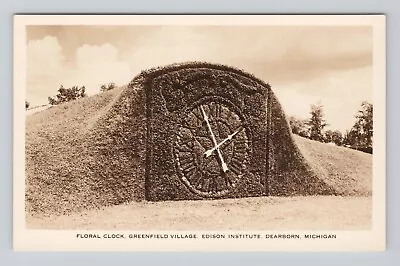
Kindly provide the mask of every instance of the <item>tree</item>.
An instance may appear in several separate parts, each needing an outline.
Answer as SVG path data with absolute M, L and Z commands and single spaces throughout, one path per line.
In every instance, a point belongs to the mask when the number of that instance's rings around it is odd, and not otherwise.
M 355 146 L 355 145 L 357 141 L 357 136 L 355 135 L 355 131 L 350 130 L 346 130 L 346 131 L 343 138 L 343 143 L 344 145 L 352 147 Z
M 25 108 L 28 109 L 30 105 L 30 104 L 26 99 L 25 101 Z
M 344 143 L 357 149 L 372 149 L 373 133 L 373 105 L 365 101 L 361 105 L 361 107 L 356 116 L 356 120 L 352 128 L 346 133 Z
M 333 131 L 331 130 L 327 130 L 325 133 L 324 140 L 325 138 L 325 142 L 330 143 L 328 142 L 334 143 L 339 146 L 341 146 L 343 142 L 343 137 L 342 133 L 338 130 Z
M 307 121 L 303 119 L 299 119 L 293 116 L 290 116 L 289 119 L 289 124 L 291 128 L 292 133 L 304 137 L 308 138 L 308 130 Z
M 108 85 L 103 84 L 102 86 L 101 84 L 101 92 L 103 92 L 115 89 L 116 87 L 115 83 L 111 83 L 113 82 L 109 83 Z
M 320 103 L 316 105 L 311 105 L 311 110 L 310 114 L 311 116 L 307 123 L 309 127 L 309 137 L 310 139 L 322 142 L 324 141 L 323 128 L 327 125 L 323 117 L 324 116 L 323 111 L 323 107 Z
M 360 144 L 365 147 L 372 147 L 373 135 L 373 106 L 372 104 L 365 101 L 361 104 L 361 108 L 356 116 L 356 120 L 355 127 L 359 130 L 360 134 Z
M 78 88 L 78 86 L 74 86 L 70 88 L 64 88 L 62 84 L 58 90 L 58 94 L 54 97 L 48 97 L 49 104 L 54 105 L 56 105 L 74 100 L 81 98 L 83 98 L 87 96 L 85 92 L 85 86 Z

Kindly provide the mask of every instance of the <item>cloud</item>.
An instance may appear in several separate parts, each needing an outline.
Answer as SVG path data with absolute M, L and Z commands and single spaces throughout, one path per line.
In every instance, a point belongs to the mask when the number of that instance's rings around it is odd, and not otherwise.
M 182 27 L 175 26 L 173 27 L 163 27 L 147 35 L 143 38 L 139 38 L 133 47 L 125 53 L 126 58 L 130 63 L 131 68 L 134 73 L 138 73 L 143 70 L 157 66 L 180 62 L 191 61 L 207 61 L 213 63 L 226 63 L 226 58 L 222 52 L 223 48 L 223 44 L 214 39 L 210 39 L 207 34 L 203 34 L 194 28 Z
M 88 95 L 92 95 L 99 92 L 101 84 L 107 84 L 112 81 L 118 85 L 123 85 L 129 82 L 132 77 L 129 64 L 119 61 L 118 56 L 118 50 L 113 46 L 109 44 L 105 44 L 98 46 L 83 45 L 76 50 L 76 62 L 70 62 L 66 61 L 57 38 L 49 36 L 47 36 L 42 39 L 28 42 L 28 75 L 27 98 L 33 106 L 47 103 L 47 97 L 56 95 L 60 84 L 65 87 L 78 86 L 85 86 Z
M 343 132 L 351 128 L 355 121 L 355 115 L 360 108 L 362 102 L 365 101 L 373 102 L 372 95 L 372 66 L 358 69 L 333 72 L 325 77 L 316 78 L 312 80 L 280 87 L 272 87 L 287 115 L 293 115 L 302 118 L 309 118 L 310 109 L 310 105 L 320 102 L 323 106 L 326 120 L 328 124 L 328 128 L 341 130 Z
M 31 103 L 31 105 L 39 103 L 46 103 L 47 97 L 49 92 L 49 88 L 53 89 L 60 85 L 58 78 L 63 69 L 63 64 L 64 58 L 61 51 L 62 50 L 57 38 L 50 36 L 45 36 L 43 39 L 30 41 L 27 46 L 27 98 Z
M 269 82 L 282 84 L 309 80 L 322 75 L 328 75 L 332 72 L 364 67 L 372 64 L 372 29 L 367 27 L 251 27 L 197 26 L 193 27 L 177 26 L 166 26 L 153 29 L 135 40 L 131 48 L 123 52 L 124 60 L 129 61 L 133 73 L 137 73 L 144 69 L 150 68 L 155 66 L 193 60 L 213 62 L 235 66 L 252 73 Z
M 81 84 L 86 86 L 88 95 L 98 93 L 101 85 L 113 82 L 119 85 L 126 85 L 132 78 L 132 74 L 129 65 L 125 62 L 118 60 L 119 54 L 118 50 L 112 45 L 107 43 L 100 46 L 96 46 L 84 45 L 79 48 L 76 53 L 76 67 L 72 75 L 67 82 L 67 86 L 71 86 L 74 84 Z
M 331 127 L 343 130 L 352 126 L 354 115 L 363 100 L 372 101 L 372 27 L 331 27 L 281 26 L 257 27 L 197 26 L 115 26 L 100 27 L 78 26 L 57 26 L 44 30 L 42 25 L 28 29 L 29 36 L 34 39 L 28 42 L 28 99 L 33 105 L 47 103 L 47 97 L 56 94 L 60 84 L 66 86 L 85 85 L 89 95 L 97 93 L 102 84 L 112 82 L 122 85 L 127 83 L 142 70 L 157 66 L 186 61 L 205 61 L 235 66 L 251 73 L 270 83 L 288 114 L 308 117 L 309 105 L 321 101 L 325 108 L 326 118 Z M 44 35 L 48 31 L 52 36 Z

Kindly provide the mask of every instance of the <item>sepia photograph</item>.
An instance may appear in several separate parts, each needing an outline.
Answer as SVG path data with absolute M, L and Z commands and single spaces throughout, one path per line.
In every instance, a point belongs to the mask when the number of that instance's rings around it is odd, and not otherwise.
M 207 250 L 217 246 L 224 250 L 385 250 L 385 17 L 369 15 L 249 16 L 75 16 L 71 15 L 43 16 L 14 16 L 14 249 L 52 249 L 51 238 L 57 239 L 57 250 L 74 250 L 78 248 L 98 250 Z

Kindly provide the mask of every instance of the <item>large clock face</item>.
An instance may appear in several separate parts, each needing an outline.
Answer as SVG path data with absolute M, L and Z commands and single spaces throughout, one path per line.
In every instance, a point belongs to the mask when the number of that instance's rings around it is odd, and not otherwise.
M 241 177 L 246 172 L 250 151 L 250 145 L 245 122 L 234 110 L 235 109 L 223 102 L 213 101 L 194 105 L 191 109 L 187 110 L 178 125 L 174 148 L 178 171 L 181 179 L 194 193 L 204 197 L 221 197 L 233 191 L 240 181 Z

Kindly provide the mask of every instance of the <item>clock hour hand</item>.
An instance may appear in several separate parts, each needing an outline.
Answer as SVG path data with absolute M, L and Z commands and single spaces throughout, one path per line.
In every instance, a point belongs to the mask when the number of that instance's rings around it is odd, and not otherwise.
M 220 148 L 222 145 L 228 141 L 233 140 L 231 139 L 243 129 L 241 128 L 240 128 L 223 140 L 216 146 L 211 149 L 207 150 L 204 154 L 206 157 L 206 158 L 212 155 L 212 154 L 215 150 Z
M 210 132 L 212 138 L 213 144 L 214 142 L 214 147 L 217 151 L 218 156 L 221 162 L 223 172 L 227 172 L 228 170 L 227 164 L 226 164 L 220 151 L 218 147 L 217 142 L 215 137 L 208 119 L 208 117 L 203 108 L 204 107 L 200 105 L 200 106 L 202 113 L 204 119 Z

